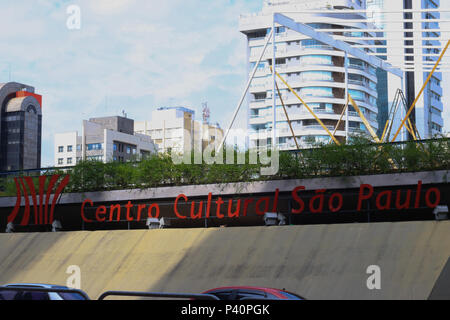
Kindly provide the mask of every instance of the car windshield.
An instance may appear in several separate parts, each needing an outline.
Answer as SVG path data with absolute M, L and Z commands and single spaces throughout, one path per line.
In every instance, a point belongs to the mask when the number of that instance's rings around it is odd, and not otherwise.
M 63 293 L 59 292 L 58 295 L 59 295 L 65 300 L 85 300 L 85 299 L 82 295 L 75 293 Z
M 3 291 L 1 292 L 0 293 L 0 300 L 49 300 L 49 297 L 47 293 L 43 292 L 39 292 L 19 291 Z

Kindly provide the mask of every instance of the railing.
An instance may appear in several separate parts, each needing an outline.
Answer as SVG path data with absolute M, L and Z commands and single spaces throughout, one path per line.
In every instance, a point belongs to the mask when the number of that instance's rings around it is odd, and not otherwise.
M 198 165 L 177 167 L 171 161 L 170 156 L 158 155 L 156 159 L 151 159 L 152 170 L 150 175 L 147 160 L 125 163 L 81 163 L 74 167 L 56 168 L 44 168 L 32 170 L 5 172 L 0 173 L 0 196 L 7 196 L 12 197 L 16 195 L 16 185 L 13 178 L 24 176 L 38 177 L 44 175 L 61 174 L 61 178 L 66 174 L 70 174 L 70 181 L 65 190 L 67 192 L 87 192 L 159 187 L 165 186 L 222 183 L 245 181 L 255 181 L 259 179 L 257 166 L 250 168 L 236 164 L 236 175 L 232 177 L 217 175 L 217 170 L 213 170 L 215 165 L 202 164 L 201 174 L 198 173 Z M 292 172 L 283 167 L 288 163 L 292 166 L 296 166 L 296 159 L 280 162 L 280 174 L 273 176 L 284 179 L 293 178 L 301 178 L 332 175 L 336 172 L 343 175 L 356 175 L 439 170 L 450 170 L 450 142 L 449 138 L 379 144 L 369 144 L 369 138 L 363 138 L 358 144 L 337 146 L 332 144 L 311 149 L 298 151 L 304 157 L 298 170 Z M 323 131 L 323 127 L 316 125 L 295 127 L 296 132 L 306 129 L 315 129 Z M 263 129 L 256 133 L 269 137 L 272 129 Z M 351 132 L 361 133 L 360 128 L 350 128 Z M 334 126 L 327 126 L 330 131 L 334 131 Z M 322 170 L 315 170 L 318 164 Z M 159 170 L 156 175 L 154 170 Z M 336 157 L 342 153 L 342 157 Z M 37 179 L 33 181 L 38 184 Z

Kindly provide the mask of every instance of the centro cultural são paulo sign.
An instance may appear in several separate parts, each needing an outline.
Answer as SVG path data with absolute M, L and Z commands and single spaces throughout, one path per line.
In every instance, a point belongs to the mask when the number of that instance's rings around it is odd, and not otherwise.
M 211 191 L 203 200 L 199 199 L 191 200 L 184 194 L 180 194 L 169 202 L 169 209 L 179 219 L 201 219 L 213 217 L 219 219 L 244 217 L 251 215 L 263 216 L 266 212 L 279 212 L 278 206 L 280 191 L 275 189 L 272 196 L 225 199 L 220 196 L 214 196 Z M 22 218 L 19 222 L 21 226 L 27 226 L 31 221 L 36 225 L 52 224 L 57 200 L 70 180 L 70 176 L 53 175 L 38 177 L 39 190 L 36 192 L 32 177 L 14 178 L 17 190 L 16 199 L 16 204 L 6 220 L 9 224 L 17 221 L 22 202 L 22 193 L 25 203 Z M 418 209 L 423 202 L 427 208 L 434 209 L 439 205 L 441 200 L 441 191 L 435 187 L 426 188 L 420 180 L 414 188 L 394 190 L 386 188 L 376 194 L 373 186 L 369 184 L 361 184 L 354 203 L 354 212 L 362 212 L 366 210 L 364 205 L 365 201 L 374 201 L 377 210 L 384 211 L 393 209 L 398 210 Z M 161 214 L 160 203 L 156 202 L 140 203 L 133 203 L 129 201 L 125 204 L 96 205 L 93 200 L 88 198 L 79 204 L 80 217 L 85 223 L 123 221 L 139 221 L 149 218 L 159 218 Z M 344 195 L 341 191 L 327 194 L 328 189 L 307 190 L 305 186 L 297 186 L 290 193 L 292 204 L 289 214 L 314 213 L 318 214 L 325 212 L 339 213 L 344 205 Z M 302 197 L 302 192 L 308 192 L 314 195 L 308 199 Z M 182 206 L 190 208 L 190 210 L 181 210 Z M 51 194 L 54 195 L 50 202 Z

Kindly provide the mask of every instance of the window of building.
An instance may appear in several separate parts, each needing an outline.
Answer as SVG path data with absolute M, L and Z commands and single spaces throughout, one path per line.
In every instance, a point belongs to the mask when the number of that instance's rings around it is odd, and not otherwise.
M 442 127 L 435 123 L 432 123 L 431 125 L 432 129 L 438 131 L 438 132 L 442 132 Z
M 64 146 L 59 146 L 58 149 L 59 154 L 60 153 L 64 152 Z
M 316 65 L 332 65 L 332 60 L 331 56 L 319 55 L 308 55 L 310 56 L 306 56 L 300 57 L 300 62 L 301 64 Z
M 86 159 L 89 161 L 103 161 L 103 156 L 99 155 L 100 156 L 88 156 Z
M 332 73 L 327 71 L 304 71 L 306 72 L 302 72 L 301 75 L 300 79 L 304 81 L 331 81 L 333 80 L 332 75 Z
M 131 154 L 131 147 L 127 146 L 126 151 L 127 154 Z
M 64 163 L 64 159 L 63 158 L 59 158 L 58 161 L 58 165 L 62 165 Z
M 81 144 L 77 144 L 77 151 L 82 151 L 82 145 Z
M 100 143 L 95 143 L 93 144 L 88 144 L 87 146 L 87 150 L 102 150 L 102 144 Z
M 307 87 L 301 89 L 300 92 L 302 96 L 308 96 L 327 97 L 333 97 L 332 88 L 326 87 Z
M 72 164 L 72 158 L 67 158 L 67 164 Z
M 73 146 L 72 145 L 68 145 L 67 148 L 67 152 L 72 152 L 73 150 Z

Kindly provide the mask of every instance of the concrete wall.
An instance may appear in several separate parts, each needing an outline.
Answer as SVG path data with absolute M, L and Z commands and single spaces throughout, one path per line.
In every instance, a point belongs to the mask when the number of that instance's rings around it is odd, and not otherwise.
M 235 285 L 250 285 L 285 288 L 311 299 L 427 299 L 450 255 L 450 222 L 408 222 L 395 223 L 305 226 L 233 228 L 209 229 L 171 229 L 161 230 L 18 234 L 0 234 L 0 284 L 15 282 L 36 282 L 65 284 L 68 276 L 65 272 L 70 265 L 77 265 L 81 267 L 82 287 L 93 299 L 105 290 L 125 290 L 179 292 L 199 292 L 220 286 Z M 369 275 L 365 272 L 370 265 L 381 266 L 381 290 L 368 291 L 366 284 Z

